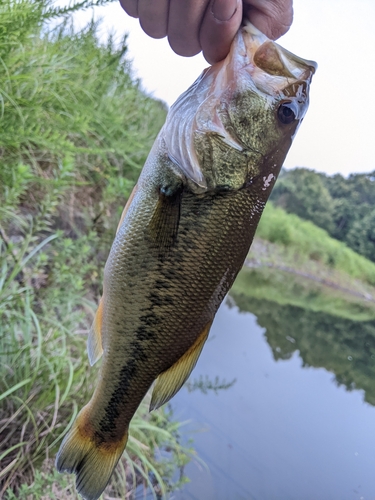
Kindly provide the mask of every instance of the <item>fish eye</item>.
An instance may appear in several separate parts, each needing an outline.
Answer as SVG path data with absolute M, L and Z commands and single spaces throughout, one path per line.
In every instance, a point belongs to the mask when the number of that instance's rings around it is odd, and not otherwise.
M 284 102 L 279 105 L 277 112 L 277 116 L 279 120 L 281 123 L 286 125 L 292 123 L 296 118 L 296 114 L 295 105 L 293 102 L 289 101 L 290 102 Z

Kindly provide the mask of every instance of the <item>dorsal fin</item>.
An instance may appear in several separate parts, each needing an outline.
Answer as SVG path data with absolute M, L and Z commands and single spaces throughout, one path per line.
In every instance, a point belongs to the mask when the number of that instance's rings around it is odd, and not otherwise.
M 96 363 L 96 361 L 103 355 L 102 336 L 103 308 L 104 301 L 102 295 L 100 300 L 98 308 L 96 312 L 95 317 L 88 335 L 87 346 L 88 356 L 91 367 Z
M 205 327 L 195 342 L 185 353 L 182 357 L 167 370 L 160 374 L 156 380 L 156 383 L 153 390 L 150 406 L 150 411 L 158 408 L 170 400 L 179 390 L 188 378 L 196 364 L 203 347 L 207 339 L 212 322 L 211 320 Z

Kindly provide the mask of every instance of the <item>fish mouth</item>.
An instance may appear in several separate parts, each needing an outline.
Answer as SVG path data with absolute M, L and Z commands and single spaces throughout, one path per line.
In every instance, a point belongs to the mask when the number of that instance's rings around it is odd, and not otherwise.
M 237 70 L 240 69 L 238 65 L 248 72 L 257 88 L 266 94 L 273 95 L 281 93 L 285 89 L 289 88 L 289 94 L 291 97 L 291 89 L 300 87 L 295 83 L 310 83 L 312 77 L 316 71 L 318 65 L 314 61 L 303 59 L 290 52 L 271 40 L 248 21 L 245 21 L 244 25 L 241 31 L 242 36 L 237 38 L 237 42 L 240 46 L 236 48 L 239 59 L 237 59 Z

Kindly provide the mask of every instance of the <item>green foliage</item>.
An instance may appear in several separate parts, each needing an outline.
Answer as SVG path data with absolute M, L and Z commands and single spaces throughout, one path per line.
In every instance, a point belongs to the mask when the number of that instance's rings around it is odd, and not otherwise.
M 351 174 L 347 179 L 338 174 L 332 177 L 326 176 L 322 177 L 334 201 L 334 220 L 335 228 L 333 232 L 333 236 L 348 243 L 352 238 L 348 238 L 348 234 L 351 230 L 356 222 L 359 221 L 369 213 L 373 208 L 375 204 L 375 179 L 374 172 L 367 174 Z
M 375 208 L 362 218 L 354 222 L 346 237 L 346 240 L 349 246 L 375 263 Z
M 333 230 L 333 206 L 331 197 L 327 188 L 320 177 L 314 171 L 303 168 L 296 168 L 281 175 L 272 193 L 272 200 L 276 205 L 281 207 L 290 213 L 294 213 L 300 217 L 311 221 L 316 225 L 330 232 Z
M 69 476 L 59 474 L 51 462 L 47 462 L 49 466 L 43 466 L 41 471 L 37 470 L 35 471 L 34 478 L 32 485 L 22 484 L 16 494 L 10 489 L 7 490 L 5 494 L 5 500 L 79 500 L 78 494 L 75 494 L 69 480 Z
M 98 42 L 97 25 L 92 23 L 77 34 L 71 26 L 68 15 L 79 8 L 102 2 L 83 1 L 62 9 L 53 6 L 49 1 L 3 0 L 0 9 L 0 193 L 0 496 L 9 499 L 78 498 L 72 488 L 73 478 L 55 474 L 51 460 L 69 424 L 92 393 L 96 370 L 88 370 L 86 339 L 100 293 L 102 272 L 122 209 L 146 158 L 151 145 L 165 118 L 166 112 L 164 105 L 146 96 L 132 77 L 126 54 L 126 37 L 117 45 L 110 37 L 104 45 Z M 126 461 L 122 461 L 108 491 L 132 499 L 138 487 L 152 487 L 153 496 L 164 497 L 173 486 L 172 478 L 176 465 L 183 467 L 191 453 L 179 444 L 178 425 L 170 414 L 161 410 L 150 415 L 144 403 L 132 423 Z M 64 19 L 59 28 L 49 30 L 46 20 L 61 15 Z
M 357 252 L 374 261 L 375 257 L 373 238 L 370 231 L 367 227 L 371 222 L 370 213 L 375 205 L 375 172 L 367 174 L 351 174 L 347 179 L 339 174 L 330 177 L 304 168 L 297 168 L 293 170 L 283 172 L 271 196 L 272 201 L 278 206 L 305 219 L 310 220 L 320 227 L 327 230 L 331 236 L 343 241 Z M 363 218 L 367 218 L 364 225 Z
M 21 164 L 29 167 L 28 183 L 33 192 L 34 204 L 38 203 L 44 198 L 47 187 L 57 180 L 61 196 L 63 184 L 75 193 L 82 191 L 88 200 L 95 198 L 86 194 L 85 189 L 95 190 L 96 199 L 101 198 L 102 203 L 122 202 L 129 193 L 131 183 L 123 184 L 123 193 L 119 188 L 114 192 L 110 179 L 118 177 L 134 182 L 143 164 L 153 138 L 163 122 L 165 115 L 163 106 L 142 94 L 131 78 L 128 61 L 123 57 L 126 51 L 126 37 L 117 47 L 110 38 L 106 45 L 99 46 L 96 34 L 96 25 L 92 24 L 80 33 L 76 33 L 66 24 L 49 34 L 29 36 L 27 48 L 20 45 L 12 50 L 2 62 L 7 70 L 0 73 L 0 97 L 2 101 L 0 132 L 2 153 L 0 159 L 0 201 L 2 207 L 13 203 L 12 199 L 8 200 L 9 190 L 13 195 L 20 177 L 13 173 Z
M 268 203 L 262 217 L 256 233 L 258 237 L 271 242 L 279 243 L 289 248 L 295 262 L 302 259 L 310 259 L 318 262 L 334 270 L 343 272 L 354 278 L 358 279 L 375 287 L 375 264 L 369 261 L 349 248 L 344 244 L 330 237 L 327 232 L 308 221 L 305 221 L 293 214 L 289 214 L 280 208 L 275 207 L 270 203 Z
M 74 266 L 59 275 L 61 263 L 69 260 L 69 247 L 60 235 L 52 234 L 39 244 L 37 236 L 29 233 L 20 245 L 2 243 L 0 258 L 2 265 L 0 296 L 0 320 L 1 328 L 0 343 L 1 365 L 0 392 L 1 405 L 0 430 L 1 441 L 0 454 L 4 473 L 3 488 L 19 481 L 21 477 L 31 480 L 33 469 L 47 455 L 54 452 L 66 424 L 77 409 L 77 399 L 70 394 L 80 394 L 85 398 L 90 390 L 86 367 L 82 360 L 85 344 L 84 336 L 76 334 L 77 328 L 88 327 L 82 306 L 82 278 L 77 280 L 80 275 L 80 266 L 86 273 L 90 268 L 90 252 L 85 247 L 85 241 L 76 246 L 80 256 Z M 50 293 L 47 292 L 49 279 L 51 283 Z M 54 260 L 51 255 L 58 256 Z

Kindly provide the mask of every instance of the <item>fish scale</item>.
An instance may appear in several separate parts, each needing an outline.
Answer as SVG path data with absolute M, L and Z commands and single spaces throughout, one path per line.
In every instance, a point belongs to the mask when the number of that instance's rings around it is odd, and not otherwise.
M 56 461 L 58 470 L 76 473 L 77 491 L 87 500 L 97 500 L 104 489 L 126 445 L 130 420 L 154 381 L 150 410 L 156 408 L 168 401 L 182 386 L 194 367 L 206 340 L 217 310 L 242 266 L 254 236 L 260 217 L 296 131 L 307 109 L 309 84 L 316 67 L 315 63 L 298 58 L 268 39 L 248 24 L 236 36 L 227 59 L 209 68 L 173 106 L 148 158 L 135 188 L 125 208 L 105 267 L 103 293 L 88 340 L 88 352 L 91 365 L 103 356 L 97 385 L 90 401 L 80 412 L 60 448 Z

